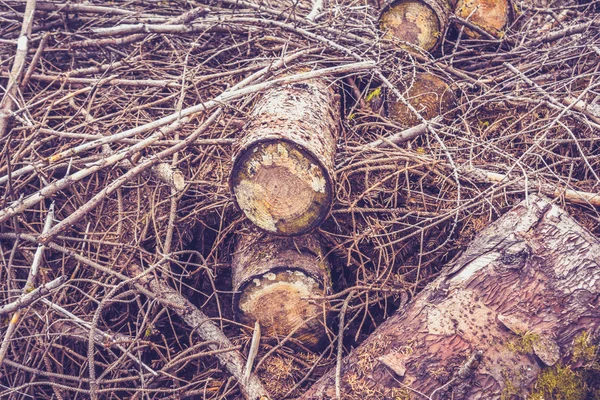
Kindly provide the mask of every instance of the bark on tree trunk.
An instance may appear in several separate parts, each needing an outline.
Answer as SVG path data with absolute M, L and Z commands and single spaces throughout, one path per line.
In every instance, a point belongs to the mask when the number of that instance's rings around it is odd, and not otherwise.
M 294 337 L 307 347 L 316 348 L 321 344 L 325 336 L 329 306 L 328 302 L 316 298 L 325 296 L 331 292 L 330 269 L 317 240 L 314 236 L 306 235 L 288 238 L 276 237 L 254 231 L 248 234 L 238 234 L 232 265 L 233 285 L 235 292 L 233 301 L 237 319 L 243 323 L 252 326 L 257 319 L 260 323 L 262 332 L 268 336 L 286 336 L 292 332 Z
M 234 157 L 234 162 L 230 178 L 230 185 L 236 204 L 253 223 L 263 230 L 274 234 L 286 236 L 303 234 L 320 225 L 330 211 L 333 197 L 333 165 L 340 109 L 339 99 L 330 82 L 323 79 L 314 80 L 288 85 L 265 92 L 254 109 L 241 144 Z
M 600 267 L 600 241 L 579 225 L 561 209 L 536 196 L 529 196 L 529 204 L 524 201 L 479 234 L 465 252 L 450 266 L 444 274 L 418 295 L 408 308 L 393 315 L 343 361 L 341 387 L 346 398 L 363 398 L 369 394 L 375 398 L 392 398 L 402 393 L 416 399 L 503 399 L 519 398 L 527 394 L 542 367 L 569 362 L 574 340 L 586 333 L 598 334 L 600 323 Z M 335 376 L 330 372 L 319 380 L 301 399 L 329 399 L 335 396 Z
M 434 51 L 439 45 L 446 31 L 448 20 L 448 5 L 444 2 L 440 0 L 396 0 L 390 2 L 382 9 L 379 22 L 381 30 L 386 32 L 385 37 L 389 39 L 409 43 L 421 48 L 426 51 Z

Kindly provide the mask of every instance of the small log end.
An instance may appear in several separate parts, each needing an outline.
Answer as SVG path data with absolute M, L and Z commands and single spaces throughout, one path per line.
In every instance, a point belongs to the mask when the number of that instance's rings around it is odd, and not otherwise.
M 381 30 L 386 31 L 385 38 L 392 40 L 397 40 L 409 43 L 421 48 L 426 51 L 431 51 L 436 48 L 442 35 L 442 25 L 440 18 L 432 8 L 423 1 L 409 0 L 405 1 L 401 0 L 393 3 L 388 7 L 383 10 L 379 21 Z
M 237 205 L 254 224 L 263 230 L 278 235 L 287 236 L 303 234 L 318 226 L 328 214 L 332 203 L 332 182 L 328 172 L 311 154 L 293 143 L 281 140 L 259 141 L 244 151 L 234 165 L 230 184 Z
M 510 16 L 510 5 L 509 0 L 458 0 L 455 10 L 456 15 L 476 25 L 497 38 L 502 37 L 502 31 L 508 24 Z M 477 39 L 482 36 L 471 29 L 466 28 L 465 32 L 469 37 Z
M 262 330 L 269 336 L 285 336 L 294 331 L 293 337 L 299 340 L 308 347 L 316 347 L 321 343 L 324 336 L 323 301 L 313 299 L 323 296 L 323 289 L 318 281 L 298 270 L 285 269 L 277 272 L 269 272 L 247 281 L 246 285 L 240 288 L 240 293 L 234 300 L 234 304 L 241 322 L 250 325 L 259 320 Z
M 446 82 L 434 75 L 429 73 L 419 73 L 414 78 L 412 84 L 408 83 L 408 88 L 405 92 L 406 99 L 420 114 L 426 120 L 430 120 L 439 115 L 444 115 L 454 108 L 456 98 L 453 92 Z M 392 99 L 388 105 L 388 117 L 393 120 L 407 127 L 411 127 L 422 123 L 417 117 L 404 103 L 397 99 Z

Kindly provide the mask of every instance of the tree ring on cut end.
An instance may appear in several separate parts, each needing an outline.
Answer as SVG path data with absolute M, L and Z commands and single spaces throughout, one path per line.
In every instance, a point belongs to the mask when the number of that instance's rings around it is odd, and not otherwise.
M 412 107 L 416 109 L 425 120 L 430 120 L 437 116 L 448 116 L 455 105 L 456 99 L 454 93 L 446 82 L 437 76 L 430 73 L 418 73 L 411 78 L 399 82 L 398 86 L 404 94 L 405 98 Z M 405 127 L 411 127 L 419 124 L 421 121 L 403 102 L 391 95 L 388 101 L 388 118 Z
M 231 185 L 236 203 L 246 216 L 257 226 L 263 230 L 275 234 L 288 236 L 306 233 L 320 224 L 328 214 L 332 201 L 332 183 L 328 172 L 318 160 L 304 148 L 290 141 L 278 139 L 268 139 L 255 142 L 241 153 L 234 164 Z
M 267 273 L 252 277 L 244 282 L 234 296 L 234 309 L 240 322 L 251 326 L 257 319 L 265 334 L 271 336 L 287 336 L 290 332 L 295 331 L 294 337 L 307 346 L 312 347 L 318 346 L 324 334 L 323 307 L 323 300 L 311 300 L 311 298 L 323 296 L 323 284 L 300 269 L 279 267 Z
M 442 27 L 441 15 L 431 6 L 427 2 L 414 0 L 399 0 L 391 3 L 383 9 L 379 21 L 380 29 L 385 32 L 384 37 L 388 39 L 404 41 L 419 47 L 426 51 L 432 51 L 437 47 L 445 27 Z

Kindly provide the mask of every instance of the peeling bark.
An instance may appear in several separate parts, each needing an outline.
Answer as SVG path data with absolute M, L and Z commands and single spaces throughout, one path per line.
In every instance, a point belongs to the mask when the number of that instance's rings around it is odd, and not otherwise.
M 301 341 L 303 345 L 314 348 L 318 347 L 325 337 L 325 329 L 329 307 L 328 301 L 314 299 L 322 297 L 331 291 L 330 270 L 319 243 L 314 236 L 307 235 L 290 238 L 273 237 L 262 233 L 253 232 L 249 234 L 238 234 L 236 238 L 237 242 L 232 265 L 233 283 L 235 292 L 233 301 L 237 319 L 243 323 L 252 326 L 257 319 L 264 335 L 284 337 L 293 332 L 295 338 Z
M 304 82 L 287 85 L 267 91 L 254 108 L 244 135 L 234 157 L 234 163 L 230 178 L 230 187 L 237 205 L 254 224 L 265 231 L 279 235 L 288 236 L 306 233 L 320 225 L 329 213 L 333 197 L 333 164 L 339 117 L 339 97 L 334 91 L 329 82 L 323 79 L 315 79 Z
M 444 274 L 419 294 L 406 310 L 397 312 L 383 324 L 362 344 L 343 360 L 341 386 L 346 398 L 364 398 L 366 394 L 383 399 L 399 393 L 410 394 L 410 398 L 423 399 L 423 395 L 439 399 L 482 399 L 521 398 L 527 394 L 543 366 L 569 363 L 574 339 L 586 332 L 597 335 L 600 330 L 600 267 L 600 241 L 579 225 L 561 209 L 536 196 L 529 196 L 529 203 L 524 201 L 480 233 L 463 254 L 447 268 Z M 335 395 L 335 379 L 333 373 L 327 373 L 301 399 L 330 399 Z

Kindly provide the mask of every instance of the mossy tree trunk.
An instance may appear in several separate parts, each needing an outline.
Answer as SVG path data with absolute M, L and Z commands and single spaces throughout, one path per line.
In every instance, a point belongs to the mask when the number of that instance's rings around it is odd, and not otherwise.
M 252 229 L 236 235 L 236 242 L 232 265 L 232 276 L 234 291 L 234 310 L 239 321 L 250 326 L 254 326 L 254 321 L 258 320 L 264 336 L 277 336 L 281 338 L 293 333 L 293 337 L 303 346 L 316 349 L 325 339 L 329 303 L 322 298 L 331 292 L 330 269 L 317 239 L 312 234 L 293 237 L 275 237 Z
M 230 187 L 237 205 L 254 224 L 263 230 L 278 235 L 287 236 L 303 234 L 318 226 L 330 212 L 333 196 L 333 166 L 340 115 L 339 96 L 331 82 L 324 79 L 314 79 L 277 88 L 265 92 L 254 108 L 240 145 L 235 154 L 230 179 Z
M 536 196 L 531 196 L 480 233 L 462 255 L 435 281 L 419 294 L 405 310 L 400 310 L 379 327 L 367 340 L 345 358 L 342 365 L 341 387 L 346 399 L 361 399 L 370 394 L 374 398 L 404 398 L 461 399 L 502 399 L 523 398 L 533 389 L 534 383 L 544 367 L 562 371 L 581 357 L 582 351 L 573 346 L 584 338 L 598 334 L 600 326 L 600 241 L 579 225 L 561 209 Z M 302 399 L 329 399 L 335 397 L 335 378 L 332 372 L 319 379 Z

